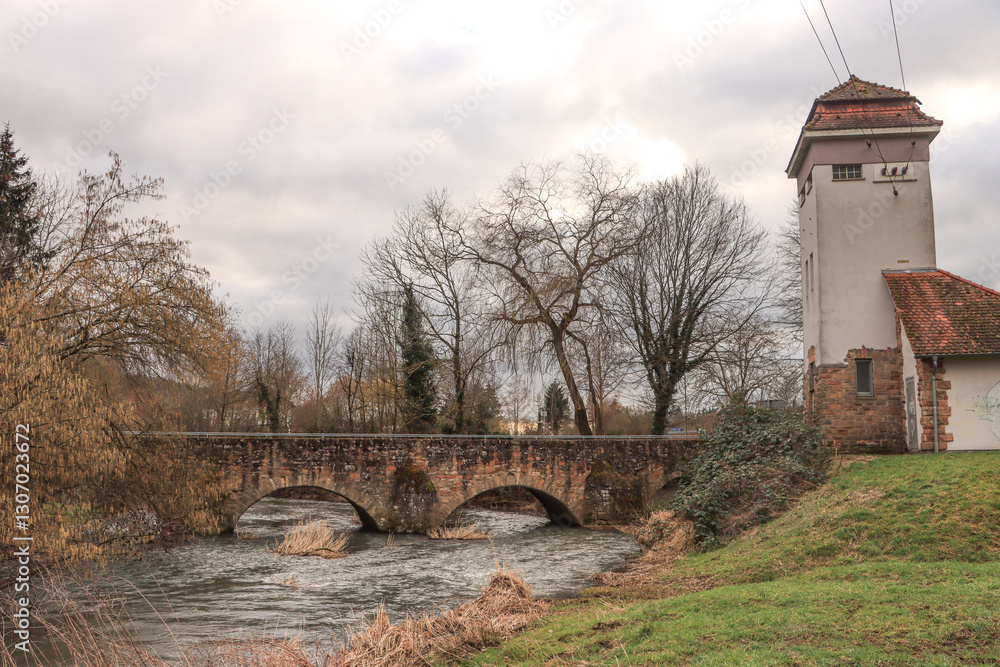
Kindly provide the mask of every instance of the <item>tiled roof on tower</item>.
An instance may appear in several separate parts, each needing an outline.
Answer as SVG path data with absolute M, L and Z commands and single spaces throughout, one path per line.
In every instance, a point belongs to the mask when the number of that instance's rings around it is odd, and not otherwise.
M 942 270 L 918 271 L 883 271 L 883 275 L 915 355 L 920 356 L 943 355 L 1000 354 L 1000 293 Z
M 905 91 L 864 81 L 852 75 L 848 81 L 822 95 L 815 101 L 805 126 L 806 130 L 850 130 L 876 128 L 925 127 L 938 127 L 942 122 L 923 113 L 919 108 L 919 100 Z

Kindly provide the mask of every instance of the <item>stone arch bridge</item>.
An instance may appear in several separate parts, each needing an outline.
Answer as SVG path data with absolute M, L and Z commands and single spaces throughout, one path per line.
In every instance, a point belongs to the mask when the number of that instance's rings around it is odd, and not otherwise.
M 483 492 L 504 487 L 523 487 L 538 499 L 553 522 L 568 526 L 584 523 L 612 523 L 628 519 L 674 477 L 675 468 L 695 442 L 690 438 L 646 437 L 434 436 L 192 433 L 155 436 L 180 441 L 183 451 L 201 463 L 232 491 L 217 509 L 224 526 L 231 530 L 245 510 L 270 492 L 289 487 L 320 487 L 344 497 L 355 508 L 365 528 L 393 532 L 425 532 L 439 526 L 456 508 Z

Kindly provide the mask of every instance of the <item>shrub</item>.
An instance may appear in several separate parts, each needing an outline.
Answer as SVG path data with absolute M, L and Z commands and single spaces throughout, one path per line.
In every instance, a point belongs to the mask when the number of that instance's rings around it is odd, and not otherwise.
M 818 430 L 805 424 L 800 415 L 786 415 L 771 410 L 742 405 L 729 407 L 721 414 L 721 423 L 707 439 L 703 440 L 696 454 L 681 465 L 678 490 L 668 507 L 681 512 L 694 522 L 696 539 L 704 550 L 720 546 L 744 530 L 767 521 L 783 511 L 791 501 L 823 480 L 829 463 L 828 454 L 821 448 Z
M 692 523 L 679 513 L 667 510 L 658 510 L 650 514 L 637 528 L 635 535 L 638 542 L 642 545 L 652 549 L 664 548 L 683 551 L 691 548 L 693 540 L 693 528 Z

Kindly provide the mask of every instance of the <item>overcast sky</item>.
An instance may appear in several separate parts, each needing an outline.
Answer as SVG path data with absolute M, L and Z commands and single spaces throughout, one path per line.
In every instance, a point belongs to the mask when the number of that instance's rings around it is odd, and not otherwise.
M 223 0 L 5 0 L 0 8 L 0 121 L 8 119 L 35 171 L 105 170 L 109 148 L 120 154 L 128 170 L 165 179 L 165 196 L 148 210 L 177 225 L 178 235 L 189 240 L 194 261 L 208 269 L 248 323 L 265 325 L 282 316 L 302 329 L 312 303 L 328 296 L 338 307 L 350 308 L 351 277 L 361 270 L 357 253 L 371 237 L 388 232 L 396 211 L 417 202 L 432 188 L 447 187 L 461 200 L 483 193 L 521 162 L 564 158 L 588 148 L 634 166 L 645 179 L 663 178 L 698 160 L 708 165 L 729 192 L 744 197 L 760 223 L 775 228 L 796 191 L 783 172 L 813 98 L 838 84 L 796 0 L 649 1 L 603 0 L 511 0 L 489 3 L 454 0 L 307 1 Z M 924 111 L 946 123 L 932 164 L 939 266 L 1000 289 L 1000 3 L 984 0 L 894 0 L 907 88 L 922 101 Z M 827 0 L 827 7 L 851 70 L 863 79 L 902 87 L 887 1 Z M 843 80 L 847 76 L 817 0 L 805 2 Z

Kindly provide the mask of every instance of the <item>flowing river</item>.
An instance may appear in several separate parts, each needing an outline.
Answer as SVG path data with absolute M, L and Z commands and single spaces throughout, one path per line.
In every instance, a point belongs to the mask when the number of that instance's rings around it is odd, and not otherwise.
M 266 498 L 249 509 L 240 520 L 236 536 L 209 537 L 175 549 L 150 551 L 143 560 L 113 568 L 114 596 L 124 605 L 141 640 L 165 658 L 179 653 L 177 647 L 225 636 L 298 636 L 301 642 L 329 649 L 346 637 L 348 629 L 383 604 L 392 620 L 453 607 L 476 596 L 498 561 L 518 571 L 540 596 L 569 597 L 590 584 L 589 576 L 614 568 L 641 551 L 635 540 L 616 531 L 556 528 L 543 517 L 507 512 L 473 509 L 460 510 L 462 523 L 476 522 L 492 534 L 492 540 L 468 541 L 433 540 L 420 536 L 365 533 L 352 523 L 355 513 L 349 504 Z M 335 530 L 351 530 L 348 557 L 338 559 L 280 556 L 269 550 L 294 523 L 314 519 L 326 519 Z

